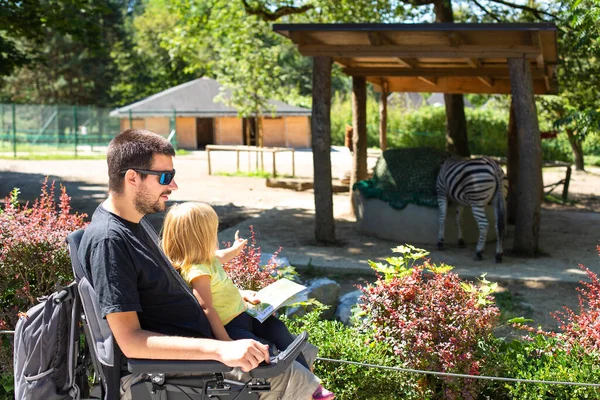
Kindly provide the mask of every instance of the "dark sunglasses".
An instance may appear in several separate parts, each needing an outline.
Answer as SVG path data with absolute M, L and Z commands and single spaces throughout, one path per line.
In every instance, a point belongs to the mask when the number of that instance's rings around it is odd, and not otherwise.
M 128 169 L 130 169 L 142 174 L 159 176 L 159 183 L 162 185 L 169 185 L 174 178 L 176 172 L 175 169 L 168 171 L 155 171 L 136 168 L 129 168 L 121 171 L 121 173 L 126 173 Z

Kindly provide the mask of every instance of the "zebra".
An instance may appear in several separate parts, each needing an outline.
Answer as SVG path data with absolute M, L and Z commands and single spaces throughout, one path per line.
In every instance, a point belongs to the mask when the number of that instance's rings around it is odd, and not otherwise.
M 439 227 L 437 248 L 442 251 L 444 244 L 445 223 L 448 199 L 458 205 L 456 217 L 458 228 L 459 247 L 464 247 L 465 245 L 462 235 L 461 223 L 463 207 L 470 206 L 478 226 L 479 236 L 474 259 L 481 260 L 487 234 L 488 224 L 484 207 L 493 200 L 494 204 L 496 223 L 497 241 L 496 254 L 495 258 L 497 263 L 502 262 L 503 250 L 503 239 L 505 228 L 505 205 L 504 192 L 506 180 L 503 170 L 496 162 L 488 158 L 468 159 L 470 160 L 449 159 L 444 162 L 437 177 L 436 187 L 439 212 Z

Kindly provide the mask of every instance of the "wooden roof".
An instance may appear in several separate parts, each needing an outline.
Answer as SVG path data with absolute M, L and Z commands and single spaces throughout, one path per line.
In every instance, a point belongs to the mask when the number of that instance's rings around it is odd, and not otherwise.
M 274 24 L 274 31 L 291 39 L 298 47 L 300 54 L 307 56 L 328 56 L 341 66 L 346 74 L 353 76 L 363 76 L 379 90 L 386 84 L 390 92 L 490 93 L 511 94 L 507 59 L 526 57 L 531 63 L 534 92 L 538 94 L 556 94 L 558 90 L 555 71 L 558 59 L 557 44 L 557 27 L 552 23 L 463 24 L 459 23 L 430 23 L 426 24 Z

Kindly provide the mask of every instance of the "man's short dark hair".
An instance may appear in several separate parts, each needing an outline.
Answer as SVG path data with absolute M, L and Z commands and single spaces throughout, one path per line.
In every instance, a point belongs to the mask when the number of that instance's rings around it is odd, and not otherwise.
M 109 181 L 109 191 L 118 194 L 122 193 L 124 179 L 124 175 L 121 171 L 131 168 L 150 169 L 154 155 L 157 154 L 175 156 L 175 150 L 169 141 L 163 137 L 150 131 L 142 129 L 127 129 L 114 137 L 109 144 L 107 152 L 107 158 Z

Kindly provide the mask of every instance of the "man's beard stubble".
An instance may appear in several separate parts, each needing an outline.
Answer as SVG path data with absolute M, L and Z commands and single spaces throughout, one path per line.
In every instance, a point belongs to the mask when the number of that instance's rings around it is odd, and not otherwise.
M 170 195 L 172 191 L 166 191 L 161 194 L 158 199 L 153 199 L 151 195 L 145 190 L 141 190 L 138 194 L 135 199 L 135 207 L 137 211 L 144 215 L 157 213 L 165 211 L 166 207 L 166 203 L 161 202 L 160 196 L 165 195 Z

